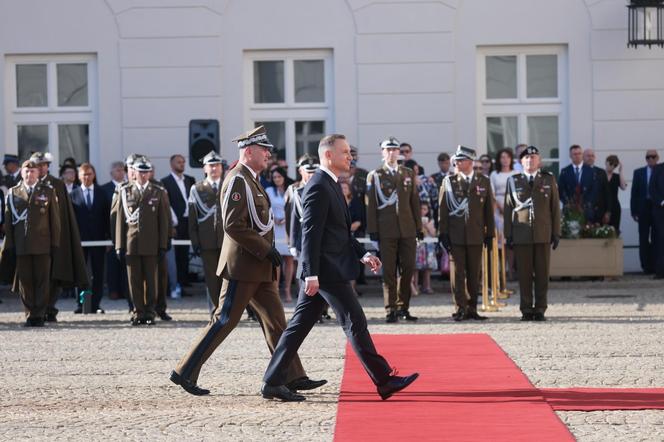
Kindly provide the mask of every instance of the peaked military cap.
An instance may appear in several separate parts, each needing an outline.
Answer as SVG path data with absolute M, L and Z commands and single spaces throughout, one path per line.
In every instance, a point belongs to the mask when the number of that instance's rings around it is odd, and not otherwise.
M 9 163 L 19 163 L 19 160 L 17 155 L 9 154 L 5 154 L 4 157 L 3 161 L 3 165 L 5 165 Z
M 35 152 L 30 156 L 29 160 L 35 163 L 36 164 L 51 163 L 53 159 L 52 155 L 48 152 Z
M 301 157 L 297 165 L 298 168 L 302 167 L 305 171 L 309 172 L 313 172 L 319 168 L 319 162 L 317 158 L 309 155 L 304 155 L 306 156 Z
M 142 156 L 137 158 L 136 159 L 132 165 L 133 169 L 139 172 L 148 172 L 153 170 L 152 164 L 148 161 L 146 157 Z
M 222 157 L 213 150 L 206 155 L 205 156 L 201 161 L 204 165 L 213 164 L 220 164 L 224 163 Z
M 400 144 L 398 140 L 394 137 L 391 136 L 384 140 L 380 143 L 380 148 L 383 149 L 398 149 L 400 148 Z
M 467 159 L 473 161 L 477 159 L 477 154 L 475 150 L 471 148 L 460 145 L 459 144 L 455 153 L 452 158 L 454 160 L 462 160 Z
M 266 129 L 261 125 L 239 136 L 232 140 L 233 141 L 238 143 L 238 148 L 240 149 L 245 148 L 252 145 L 257 145 L 271 149 L 274 147 L 270 142 L 267 136 Z
M 519 158 L 520 159 L 527 155 L 532 155 L 536 154 L 539 155 L 539 151 L 537 147 L 533 146 L 529 146 L 521 152 Z
M 143 159 L 147 161 L 147 157 L 145 155 L 136 153 L 132 153 L 126 158 L 125 163 L 126 167 L 131 167 L 134 163 L 141 159 Z

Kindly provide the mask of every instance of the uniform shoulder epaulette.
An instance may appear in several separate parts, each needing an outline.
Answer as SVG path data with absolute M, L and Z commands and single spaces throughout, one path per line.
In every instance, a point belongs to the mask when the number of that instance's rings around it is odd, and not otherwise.
M 397 167 L 399 168 L 398 169 L 402 170 L 401 171 L 414 173 L 414 170 L 406 166 L 402 165 L 401 165 Z
M 554 175 L 551 171 L 545 170 L 543 170 L 541 171 L 542 175 L 554 176 Z
M 156 188 L 160 190 L 165 191 L 165 188 L 161 182 L 157 181 L 152 181 L 151 184 Z

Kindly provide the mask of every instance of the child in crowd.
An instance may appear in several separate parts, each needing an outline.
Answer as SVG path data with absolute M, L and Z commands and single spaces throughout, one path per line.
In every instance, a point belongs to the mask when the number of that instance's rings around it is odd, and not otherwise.
M 413 280 L 413 293 L 417 294 L 419 274 L 421 271 L 422 277 L 422 293 L 429 294 L 433 293 L 431 286 L 431 273 L 437 266 L 436 246 L 435 242 L 428 242 L 422 241 L 418 243 L 416 250 L 416 267 L 418 271 L 415 274 Z M 426 202 L 421 202 L 420 207 L 420 211 L 422 219 L 422 230 L 425 238 L 436 238 L 436 229 L 431 214 L 430 205 Z

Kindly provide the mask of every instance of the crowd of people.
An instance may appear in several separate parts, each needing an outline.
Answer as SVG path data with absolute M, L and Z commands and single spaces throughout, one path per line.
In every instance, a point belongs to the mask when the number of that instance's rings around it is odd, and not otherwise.
M 573 145 L 569 148 L 570 164 L 562 169 L 557 179 L 544 169 L 537 148 L 523 144 L 499 150 L 494 157 L 460 146 L 454 154 L 439 153 L 436 172 L 428 175 L 415 158 L 413 146 L 391 137 L 379 144 L 383 162 L 371 171 L 358 167 L 358 149 L 351 146 L 350 171 L 339 177 L 342 195 L 349 209 L 351 235 L 377 246 L 383 266 L 382 281 L 387 323 L 418 320 L 409 310 L 411 296 L 432 293 L 431 274 L 451 275 L 456 309 L 454 320 L 485 319 L 477 313 L 482 247 L 491 245 L 494 235 L 505 254 L 505 271 L 510 279 L 519 281 L 524 320 L 545 318 L 550 245 L 556 247 L 561 234 L 560 209 L 574 206 L 582 212 L 587 223 L 610 226 L 620 235 L 622 211 L 618 196 L 627 186 L 622 164 L 616 155 L 607 156 L 604 169 L 596 166 L 594 149 Z M 75 313 L 103 313 L 102 294 L 106 291 L 110 299 L 127 298 L 132 325 L 154 324 L 155 318 L 168 321 L 167 298 L 186 296 L 195 276 L 189 272 L 192 254 L 201 258 L 211 313 L 217 308 L 223 279 L 218 265 L 225 235 L 232 237 L 222 222 L 223 203 L 238 196 L 219 193 L 230 166 L 214 151 L 202 159 L 205 177 L 199 181 L 185 173 L 186 157 L 177 153 L 170 158 L 170 172 L 156 181 L 154 167 L 146 155 L 134 154 L 110 166 L 110 181 L 100 185 L 94 165 L 67 158 L 59 168 L 59 179 L 50 174 L 51 156 L 38 151 L 20 165 L 17 156 L 6 154 L 3 162 L 5 173 L 0 179 L 3 209 L 0 221 L 5 238 L 0 266 L 0 278 L 22 294 L 28 327 L 57 321 L 56 301 L 65 293 L 73 293 Z M 276 273 L 285 302 L 292 302 L 300 244 L 303 188 L 318 167 L 317 157 L 307 154 L 298 159 L 296 176 L 290 178 L 287 161 L 268 156 L 266 167 L 256 177 L 272 212 L 274 241 L 280 267 Z M 654 149 L 646 152 L 646 165 L 633 171 L 630 213 L 638 224 L 640 261 L 644 272 L 664 279 L 664 167 Z M 366 275 L 360 262 L 352 290 L 360 297 Z M 110 246 L 91 243 L 111 240 Z M 320 319 L 330 318 L 325 308 Z M 255 204 L 246 210 L 260 210 Z

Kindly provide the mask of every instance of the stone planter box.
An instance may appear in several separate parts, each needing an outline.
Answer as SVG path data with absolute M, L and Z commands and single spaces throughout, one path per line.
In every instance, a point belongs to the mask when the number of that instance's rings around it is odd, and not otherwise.
M 561 239 L 558 248 L 551 253 L 551 277 L 580 276 L 623 276 L 623 240 L 619 238 L 613 239 Z

